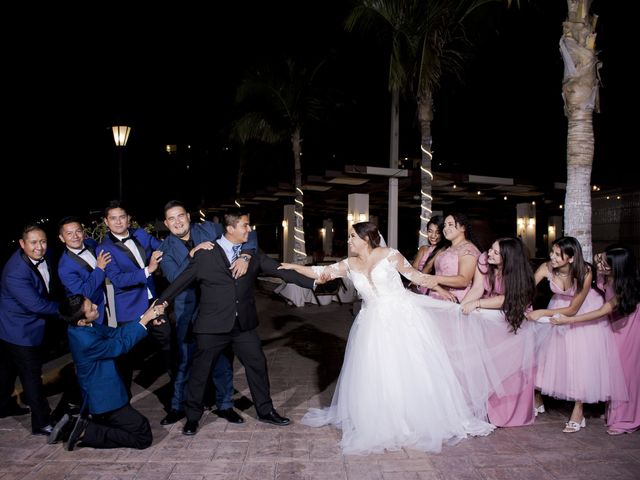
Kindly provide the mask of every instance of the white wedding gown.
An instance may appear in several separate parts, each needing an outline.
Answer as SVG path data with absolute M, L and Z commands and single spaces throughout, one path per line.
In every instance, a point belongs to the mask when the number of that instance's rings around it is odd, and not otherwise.
M 388 248 L 388 255 L 374 265 L 370 272 L 351 270 L 349 259 L 327 267 L 313 267 L 316 272 L 329 271 L 333 277 L 346 276 L 352 280 L 363 300 L 363 305 L 351 328 L 346 348 L 344 361 L 330 408 L 308 410 L 302 420 L 303 424 L 315 427 L 332 424 L 342 429 L 341 447 L 345 454 L 364 454 L 405 447 L 438 453 L 444 444 L 453 444 L 469 436 L 488 435 L 495 427 L 486 421 L 486 399 L 490 393 L 490 374 L 481 365 L 481 346 L 471 337 L 476 334 L 465 326 L 457 305 L 410 292 L 403 287 L 398 271 L 410 279 L 417 274 L 399 252 Z M 445 343 L 457 343 L 450 348 L 445 348 Z

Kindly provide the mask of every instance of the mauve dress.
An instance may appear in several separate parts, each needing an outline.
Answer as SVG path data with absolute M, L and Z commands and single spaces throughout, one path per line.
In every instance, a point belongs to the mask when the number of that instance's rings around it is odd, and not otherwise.
M 509 341 L 511 346 L 505 354 L 508 358 L 499 359 L 514 364 L 521 364 L 522 368 L 504 381 L 502 385 L 505 393 L 500 396 L 493 394 L 488 401 L 488 414 L 490 422 L 499 427 L 510 427 L 530 425 L 534 423 L 534 389 L 534 371 L 536 335 L 536 326 L 534 322 L 523 321 L 516 334 L 514 334 L 511 327 L 502 315 L 504 328 L 500 330 L 494 330 L 494 337 L 491 341 L 495 346 Z M 482 298 L 489 298 L 504 294 L 504 287 L 501 278 L 496 278 L 492 289 L 489 280 L 489 275 L 484 275 L 484 293 Z M 478 261 L 479 265 L 487 265 L 487 254 L 483 253 Z
M 613 400 L 609 402 L 606 416 L 608 428 L 615 431 L 632 432 L 640 428 L 640 303 L 632 314 L 622 317 L 613 313 L 611 326 L 613 331 L 613 336 L 618 349 L 622 366 L 622 372 L 628 393 L 628 401 L 619 401 Z M 605 292 L 605 300 L 610 300 L 614 295 L 613 288 L 605 285 L 600 277 L 598 283 Z
M 471 255 L 477 259 L 480 255 L 480 251 L 470 242 L 466 242 L 458 246 L 447 248 L 443 253 L 439 254 L 435 261 L 435 271 L 437 276 L 456 276 L 458 273 L 458 268 L 459 258 L 465 255 Z M 456 296 L 460 303 L 471 287 L 471 283 L 465 288 L 453 288 L 445 287 Z M 428 295 L 438 299 L 442 299 L 441 295 L 431 290 Z
M 435 245 L 431 245 L 422 257 L 419 262 L 419 264 L 417 270 L 422 271 L 425 265 L 428 258 L 431 254 L 435 248 Z M 417 289 L 420 293 L 425 294 L 430 290 L 426 287 L 418 286 Z

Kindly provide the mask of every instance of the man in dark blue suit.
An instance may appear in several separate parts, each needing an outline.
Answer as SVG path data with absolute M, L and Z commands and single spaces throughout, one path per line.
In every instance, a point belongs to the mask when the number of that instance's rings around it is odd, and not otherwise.
M 97 306 L 99 314 L 96 324 L 108 324 L 105 315 L 106 292 L 105 283 L 106 276 L 105 269 L 111 259 L 111 253 L 104 251 L 97 252 L 97 242 L 90 238 L 85 238 L 84 230 L 79 220 L 75 217 L 65 217 L 59 223 L 59 239 L 64 243 L 65 247 L 58 264 L 58 275 L 65 289 L 67 295 L 80 294 L 86 297 Z
M 157 250 L 161 242 L 141 228 L 130 228 L 131 217 L 119 201 L 111 201 L 105 210 L 104 221 L 109 230 L 98 248 L 111 254 L 111 262 L 106 265 L 106 273 L 114 287 L 115 309 L 116 317 L 119 326 L 138 319 L 147 309 L 156 296 L 153 274 L 158 268 L 163 253 Z M 170 375 L 172 366 L 171 355 L 171 330 L 168 322 L 149 326 L 149 333 L 158 345 L 161 353 L 165 369 Z M 125 355 L 118 363 L 125 383 L 130 389 L 133 373 L 133 360 L 130 355 Z
M 49 403 L 44 393 L 42 379 L 42 363 L 39 350 L 44 338 L 46 319 L 57 318 L 58 303 L 52 300 L 51 290 L 53 277 L 50 266 L 45 257 L 47 249 L 47 236 L 39 225 L 29 225 L 24 230 L 19 243 L 21 248 L 10 257 L 3 270 L 0 285 L 0 411 L 7 410 L 13 401 L 11 396 L 15 387 L 16 373 L 20 378 L 27 403 L 31 410 L 31 426 L 33 434 L 49 435 L 52 429 Z
M 136 321 L 132 321 L 117 329 L 95 323 L 99 316 L 98 307 L 87 298 L 81 295 L 73 295 L 61 302 L 60 313 L 69 324 L 68 331 L 69 344 L 83 396 L 83 403 L 80 417 L 71 417 L 67 414 L 57 423 L 47 442 L 54 443 L 62 439 L 67 442 L 65 446 L 66 450 L 73 450 L 80 440 L 86 446 L 97 448 L 111 448 L 124 447 L 142 449 L 149 447 L 153 440 L 151 428 L 147 418 L 130 405 L 127 390 L 118 373 L 114 359 L 127 352 L 147 334 L 147 324 L 164 312 L 164 306 L 152 306 Z M 87 413 L 91 415 L 90 421 L 86 418 Z
M 161 244 L 160 249 L 163 253 L 161 269 L 166 279 L 171 283 L 185 270 L 190 260 L 198 250 L 214 248 L 214 242 L 224 234 L 221 224 L 206 221 L 199 224 L 192 224 L 190 217 L 183 203 L 174 200 L 167 203 L 164 208 L 165 219 L 164 223 L 171 233 Z M 189 332 L 197 316 L 198 308 L 198 290 L 196 285 L 186 289 L 175 298 L 173 307 L 176 321 L 177 363 L 174 385 L 174 391 L 169 412 L 161 421 L 162 426 L 172 424 L 184 417 L 184 397 L 193 355 L 195 351 L 195 340 L 190 338 Z M 244 419 L 233 410 L 233 371 L 232 366 L 233 356 L 232 352 L 225 352 L 217 360 L 212 372 L 213 381 L 216 388 L 216 414 L 232 423 L 243 423 Z M 256 233 L 252 231 L 247 242 L 243 245 L 240 257 L 230 267 L 236 279 L 246 273 L 250 259 L 257 249 Z

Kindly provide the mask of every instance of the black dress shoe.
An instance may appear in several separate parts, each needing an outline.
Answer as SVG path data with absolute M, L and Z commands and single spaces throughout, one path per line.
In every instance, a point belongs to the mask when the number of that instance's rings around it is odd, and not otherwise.
M 74 423 L 70 432 L 65 448 L 68 451 L 73 451 L 80 440 L 83 436 L 88 425 L 88 420 L 80 417 L 78 417 L 73 419 Z
M 16 404 L 12 404 L 5 410 L 0 411 L 0 418 L 4 418 L 12 416 L 19 416 L 27 414 L 31 411 L 27 408 L 21 407 Z
M 182 432 L 184 435 L 191 436 L 196 434 L 198 429 L 198 421 L 190 421 L 188 419 L 184 426 Z
M 172 409 L 168 412 L 168 413 L 160 422 L 161 425 L 170 425 L 175 423 L 185 417 L 185 412 L 183 411 L 179 411 Z
M 54 444 L 61 440 L 65 440 L 65 432 L 68 439 L 69 430 L 68 426 L 70 425 L 71 418 L 68 414 L 64 414 L 63 416 L 55 425 L 47 439 L 47 444 Z
M 272 411 L 265 415 L 258 415 L 259 421 L 267 423 L 278 426 L 284 426 L 290 424 L 290 419 L 285 417 L 280 416 L 275 410 L 270 410 Z
M 50 435 L 54 427 L 53 425 L 49 424 L 39 429 L 33 430 L 32 433 L 34 435 L 41 435 L 46 436 Z
M 241 424 L 245 422 L 245 420 L 232 408 L 221 410 L 216 410 L 214 413 L 218 416 L 227 420 L 228 422 L 236 424 Z

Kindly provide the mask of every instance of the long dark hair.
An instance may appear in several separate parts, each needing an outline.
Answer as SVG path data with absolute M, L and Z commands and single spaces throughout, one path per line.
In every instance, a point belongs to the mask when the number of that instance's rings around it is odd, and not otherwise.
M 362 239 L 368 242 L 372 249 L 380 246 L 381 237 L 378 228 L 374 223 L 370 222 L 361 222 L 353 224 L 353 228 L 356 234 Z
M 529 261 L 528 252 L 521 239 L 505 237 L 497 240 L 500 250 L 500 255 L 502 259 L 502 279 L 504 290 L 504 301 L 501 309 L 514 334 L 519 329 L 524 319 L 526 310 L 533 302 L 535 294 L 535 278 Z M 488 275 L 490 288 L 494 288 L 497 270 L 496 266 L 487 262 L 486 264 L 478 263 L 478 268 L 482 274 Z M 487 271 L 482 271 L 485 266 Z
M 631 314 L 640 302 L 640 280 L 637 263 L 633 251 L 627 247 L 622 245 L 611 245 L 605 249 L 606 260 L 611 269 L 611 276 L 613 280 L 613 287 L 617 302 L 616 312 L 623 316 Z
M 434 225 L 438 227 L 440 234 L 440 241 L 437 243 L 425 262 L 424 266 L 426 267 L 433 258 L 439 253 L 450 246 L 451 242 L 445 238 L 443 233 L 444 225 L 444 219 L 441 215 L 436 215 L 429 220 L 427 224 L 427 230 L 430 225 Z M 435 264 L 433 262 L 429 271 L 422 270 L 425 273 L 434 273 L 435 268 Z
M 576 289 L 576 293 L 580 293 L 583 289 L 585 277 L 589 271 L 591 271 L 590 265 L 584 259 L 581 245 L 576 238 L 568 236 L 557 238 L 552 244 L 552 247 L 557 245 L 560 249 L 562 258 L 569 257 L 573 258 L 573 262 L 569 264 L 571 277 L 577 281 Z

